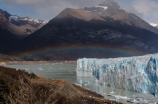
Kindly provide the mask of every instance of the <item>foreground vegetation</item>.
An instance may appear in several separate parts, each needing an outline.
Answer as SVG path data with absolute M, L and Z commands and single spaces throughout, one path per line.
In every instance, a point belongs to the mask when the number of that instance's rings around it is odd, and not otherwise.
M 32 73 L 30 74 L 24 71 L 20 70 L 16 70 L 11 68 L 7 68 L 0 66 L 0 104 L 103 104 L 101 103 L 111 104 L 112 101 L 102 99 L 102 96 L 94 92 L 87 90 L 76 85 L 72 83 L 69 83 L 65 81 L 61 80 L 53 80 L 41 77 L 36 75 Z M 120 103 L 112 102 L 115 104 L 119 104 Z

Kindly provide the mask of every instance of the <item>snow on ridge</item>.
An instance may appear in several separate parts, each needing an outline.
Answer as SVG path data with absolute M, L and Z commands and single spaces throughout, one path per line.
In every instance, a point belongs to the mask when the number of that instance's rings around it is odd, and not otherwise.
M 13 21 L 18 21 L 19 17 L 15 15 L 13 15 L 9 17 L 9 21 L 15 20 Z
M 154 27 L 158 26 L 158 24 L 153 23 L 149 23 L 150 25 Z
M 46 21 L 37 19 L 33 19 L 28 17 L 21 17 L 14 15 L 13 15 L 9 17 L 9 20 L 10 22 L 14 20 L 15 21 L 17 22 L 24 21 L 28 22 L 30 24 L 40 24 L 44 25 L 49 22 Z
M 49 22 L 47 21 L 42 22 L 45 24 L 46 24 Z
M 28 21 L 29 23 L 36 24 L 46 24 L 47 22 L 43 20 L 35 19 L 30 18 L 26 17 L 25 16 L 22 20 Z
M 104 9 L 105 10 L 109 8 L 106 6 L 101 6 L 98 5 L 94 7 L 99 7 Z

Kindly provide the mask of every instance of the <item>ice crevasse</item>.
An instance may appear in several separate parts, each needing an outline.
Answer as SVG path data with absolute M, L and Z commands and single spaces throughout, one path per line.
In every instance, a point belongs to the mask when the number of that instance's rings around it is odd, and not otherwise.
M 117 88 L 120 88 L 138 92 L 149 93 L 156 95 L 158 95 L 158 54 L 151 54 L 149 55 L 140 56 L 130 57 L 113 58 L 103 59 L 88 58 L 78 59 L 77 62 L 77 71 L 88 71 L 92 72 L 92 75 L 99 81 L 96 81 L 100 84 L 101 84 Z

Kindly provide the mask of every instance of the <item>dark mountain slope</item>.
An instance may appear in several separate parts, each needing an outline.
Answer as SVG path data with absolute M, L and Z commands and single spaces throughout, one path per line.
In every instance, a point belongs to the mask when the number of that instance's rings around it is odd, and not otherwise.
M 19 40 L 18 41 L 18 36 L 14 34 L 9 31 L 10 27 L 11 24 L 6 20 L 6 17 L 5 19 L 1 13 L 0 14 L 0 52 L 5 53 L 11 51 L 14 47 L 15 49 L 15 47 L 17 44 Z
M 137 51 L 147 53 L 153 53 L 158 51 L 157 43 L 158 35 L 149 31 L 135 26 L 131 26 L 127 24 L 122 24 L 121 21 L 117 21 L 109 18 L 104 18 L 106 21 L 95 20 L 87 21 L 79 19 L 72 17 L 66 17 L 68 18 L 54 19 L 52 20 L 45 26 L 40 30 L 23 40 L 23 44 L 22 45 L 26 47 L 22 48 L 26 51 L 33 50 L 46 47 L 53 48 L 57 46 L 58 47 L 68 47 L 66 46 L 72 47 L 75 49 L 77 47 L 87 47 L 87 49 L 86 50 L 81 48 L 80 50 L 73 51 L 69 50 L 65 52 L 53 53 L 45 54 L 41 55 L 43 58 L 46 57 L 51 60 L 55 59 L 60 60 L 75 60 L 81 57 L 96 57 L 100 58 L 107 57 L 112 57 L 129 56 L 129 54 L 123 54 L 112 52 L 107 52 L 106 50 L 108 47 L 116 49 L 120 49 L 134 52 Z M 98 47 L 104 47 L 105 51 L 92 50 L 91 48 L 96 48 Z M 41 56 L 37 56 L 38 58 L 36 59 L 42 60 Z
M 36 32 L 30 36 L 23 40 L 25 41 L 33 40 L 26 44 L 34 48 L 33 44 L 35 44 L 39 46 L 39 47 L 43 46 L 59 44 L 83 44 L 87 43 L 88 44 L 95 44 L 97 43 L 104 44 L 108 43 L 113 44 L 117 42 L 124 42 L 129 41 L 126 39 L 131 39 L 136 40 L 134 41 L 140 40 L 147 43 L 147 44 L 151 44 L 151 48 L 153 44 L 151 43 L 157 42 L 158 35 L 149 31 L 135 26 L 131 26 L 127 24 L 122 24 L 121 21 L 117 21 L 110 18 L 104 18 L 105 21 L 96 20 L 86 21 L 72 17 L 68 17 L 66 18 L 58 19 L 54 19 L 52 20 L 45 26 L 40 30 Z M 122 40 L 120 40 L 116 38 L 120 38 Z M 128 44 L 122 43 L 125 45 L 127 45 Z M 115 41 L 111 42 L 113 41 L 111 40 L 117 40 Z

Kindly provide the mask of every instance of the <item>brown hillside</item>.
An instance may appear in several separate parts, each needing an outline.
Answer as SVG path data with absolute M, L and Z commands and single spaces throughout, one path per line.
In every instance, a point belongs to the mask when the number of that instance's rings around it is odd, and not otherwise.
M 99 17 L 101 16 L 96 13 L 92 13 L 84 11 L 86 10 L 78 9 L 67 8 L 60 13 L 60 14 L 55 17 L 56 18 L 63 18 L 71 16 L 74 17 L 79 18 L 77 19 L 82 19 L 88 21 L 92 20 L 93 19 L 106 21 L 101 17 Z
M 113 102 L 108 100 L 102 99 L 102 96 L 96 93 L 85 89 L 73 84 L 74 83 L 69 83 L 65 81 L 61 80 L 53 80 L 34 75 L 35 74 L 28 74 L 27 72 L 19 70 L 17 71 L 14 69 L 2 67 L 0 65 L 0 104 L 46 104 L 94 104 L 102 104 L 104 103 L 109 104 L 113 103 L 118 104 L 120 103 Z

